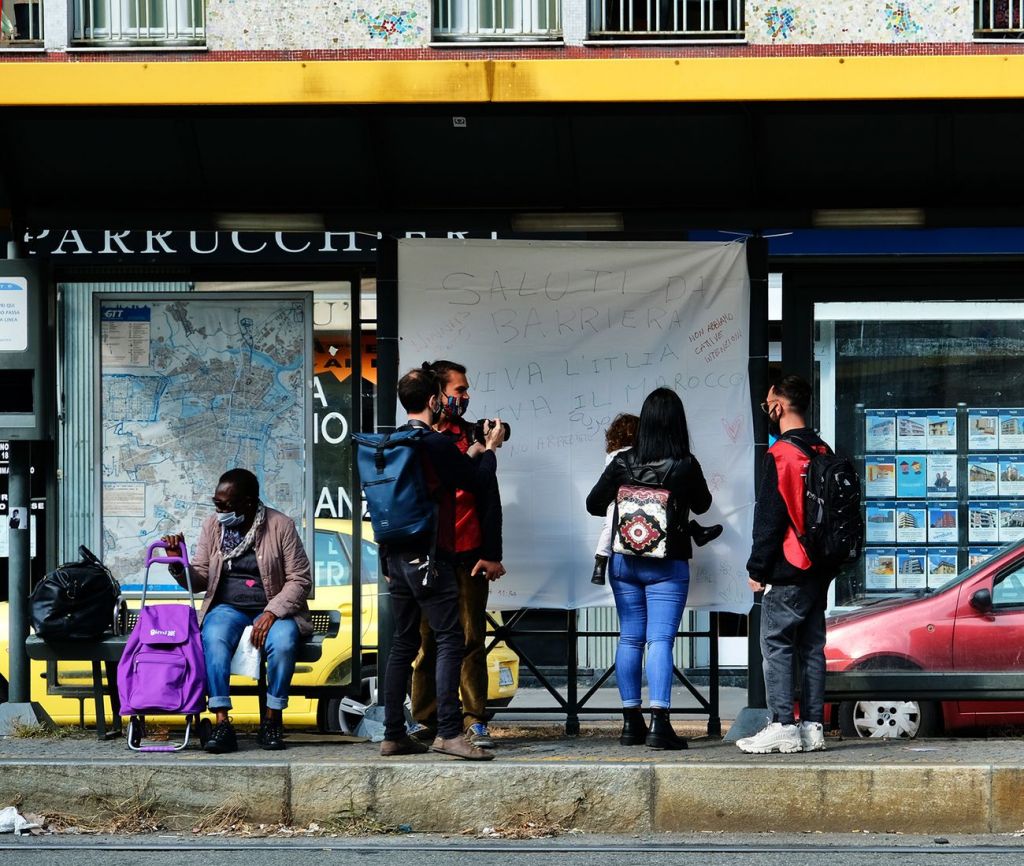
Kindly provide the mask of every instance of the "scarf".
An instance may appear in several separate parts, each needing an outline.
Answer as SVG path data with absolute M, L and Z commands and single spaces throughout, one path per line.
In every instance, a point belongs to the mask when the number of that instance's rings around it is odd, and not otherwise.
M 230 560 L 239 557 L 253 547 L 257 533 L 264 522 L 266 509 L 263 502 L 259 499 L 257 512 L 252 525 L 244 537 L 228 552 L 223 552 L 223 559 L 226 569 L 230 570 Z M 223 528 L 221 536 L 222 552 L 226 541 L 231 541 L 229 533 L 238 534 L 229 528 Z

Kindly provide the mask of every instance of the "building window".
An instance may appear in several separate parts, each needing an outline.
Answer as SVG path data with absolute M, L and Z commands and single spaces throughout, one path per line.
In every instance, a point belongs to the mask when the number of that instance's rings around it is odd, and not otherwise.
M 41 45 L 43 40 L 43 13 L 41 0 L 0 0 L 0 48 L 30 45 Z
M 1024 4 L 1019 0 L 975 0 L 974 33 L 975 38 L 1024 39 Z
M 74 24 L 73 41 L 76 45 L 112 46 L 117 45 L 204 45 L 206 40 L 205 24 L 206 0 L 72 0 Z
M 433 0 L 433 38 L 439 41 L 527 41 L 557 39 L 562 38 L 560 0 Z
M 745 38 L 743 0 L 590 0 L 590 36 L 597 39 L 665 39 L 702 40 L 741 39 Z

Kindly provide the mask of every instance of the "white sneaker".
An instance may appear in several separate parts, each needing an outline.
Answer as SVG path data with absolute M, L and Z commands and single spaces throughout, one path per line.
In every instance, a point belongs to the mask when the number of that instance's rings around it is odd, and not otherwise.
M 814 722 L 802 721 L 799 726 L 799 730 L 802 746 L 802 750 L 806 752 L 824 750 L 826 748 L 822 724 Z
M 796 724 L 783 724 L 776 722 L 772 722 L 752 737 L 744 738 L 737 741 L 737 746 L 746 753 L 761 754 L 766 754 L 775 752 L 790 753 L 800 752 L 802 748 L 800 732 Z

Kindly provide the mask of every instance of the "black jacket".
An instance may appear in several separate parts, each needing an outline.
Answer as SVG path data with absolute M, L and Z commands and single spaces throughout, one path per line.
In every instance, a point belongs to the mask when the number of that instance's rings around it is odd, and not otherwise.
M 641 465 L 637 463 L 635 453 L 631 450 L 617 455 L 608 465 L 587 498 L 586 506 L 589 513 L 596 516 L 606 516 L 608 505 L 614 501 L 621 485 L 639 482 L 664 487 L 670 491 L 678 524 L 671 529 L 668 541 L 668 559 L 689 560 L 692 556 L 692 547 L 689 529 L 689 513 L 703 514 L 711 507 L 712 498 L 698 461 L 692 455 L 677 461 L 666 459 L 653 464 Z
M 812 451 L 827 447 L 817 434 L 808 427 L 785 432 L 766 453 L 753 518 L 753 541 L 746 571 L 758 582 L 776 585 L 796 585 L 817 577 L 796 537 L 798 522 L 802 533 L 803 514 L 804 477 L 809 459 L 803 452 L 787 443 L 795 439 Z

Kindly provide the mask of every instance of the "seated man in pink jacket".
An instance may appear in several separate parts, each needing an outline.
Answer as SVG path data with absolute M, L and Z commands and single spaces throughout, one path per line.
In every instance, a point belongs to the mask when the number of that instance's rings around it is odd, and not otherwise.
M 293 520 L 261 503 L 258 478 L 246 469 L 236 468 L 222 474 L 212 500 L 217 512 L 205 520 L 190 564 L 193 589 L 206 592 L 199 614 L 207 673 L 208 707 L 217 716 L 214 730 L 204 749 L 210 753 L 236 752 L 237 738 L 228 716 L 231 705 L 229 694 L 230 665 L 244 629 L 252 625 L 252 643 L 265 652 L 267 667 L 267 709 L 256 740 L 264 750 L 285 749 L 280 715 L 287 702 L 299 641 L 313 633 L 306 600 L 312 585 L 310 564 Z M 178 555 L 182 534 L 163 537 L 169 555 Z M 184 585 L 184 568 L 179 565 L 170 569 L 175 580 Z

